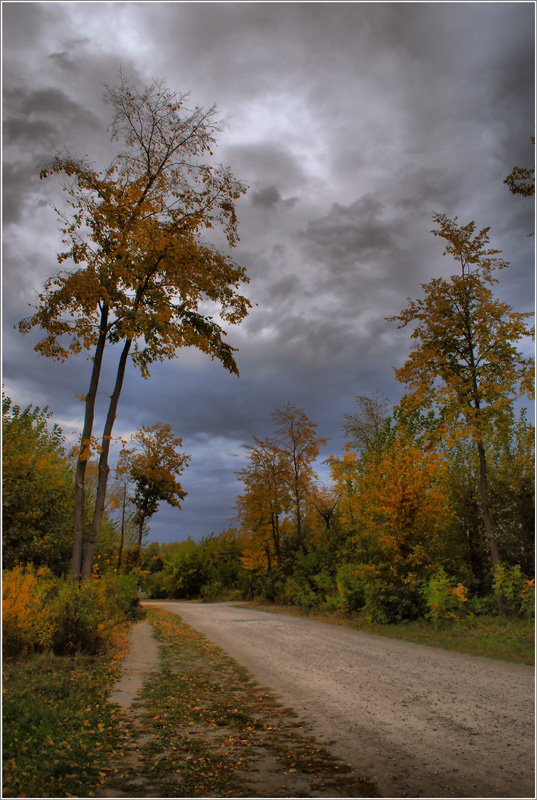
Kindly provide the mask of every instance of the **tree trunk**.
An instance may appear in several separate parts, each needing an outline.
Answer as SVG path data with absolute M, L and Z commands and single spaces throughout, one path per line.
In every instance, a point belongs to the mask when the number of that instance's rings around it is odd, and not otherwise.
M 494 572 L 500 563 L 499 555 L 494 528 L 489 509 L 489 502 L 488 481 L 486 459 L 483 443 L 478 440 L 477 444 L 479 459 L 479 474 L 481 513 L 483 521 L 493 569 Z M 497 603 L 499 614 L 506 617 L 506 611 L 503 598 L 500 592 L 497 596 Z
M 279 529 L 278 516 L 276 512 L 272 512 L 271 517 L 271 522 L 275 549 L 278 567 L 281 572 L 282 567 L 281 558 L 280 544 Z
M 479 461 L 479 481 L 481 516 L 483 521 L 494 573 L 500 562 L 495 533 L 489 507 L 489 495 L 486 457 L 483 443 L 481 410 L 477 368 L 475 356 L 474 337 L 471 321 L 470 300 L 467 290 L 465 298 L 464 314 L 472 388 L 472 399 L 474 415 L 473 424 L 473 436 L 477 445 Z M 496 598 L 498 610 L 501 616 L 505 616 L 506 612 L 503 598 L 500 593 Z M 465 262 L 461 259 L 463 280 L 465 276 L 464 270 Z
M 126 503 L 126 494 L 127 490 L 125 485 L 124 490 L 124 495 L 123 500 L 122 513 L 121 532 L 119 549 L 118 554 L 118 558 L 117 569 L 119 573 L 121 567 L 123 547 L 124 545 L 125 521 Z
M 265 548 L 265 552 L 267 559 L 267 574 L 270 575 L 272 570 L 272 566 L 270 550 L 269 546 L 266 543 Z
M 74 508 L 74 528 L 72 556 L 70 573 L 72 581 L 77 581 L 81 578 L 84 531 L 85 479 L 85 475 L 93 427 L 96 398 L 106 340 L 108 316 L 108 306 L 104 304 L 101 313 L 99 336 L 94 357 L 89 389 L 85 401 L 85 413 L 83 430 L 80 441 L 80 448 L 75 475 Z
M 302 527 L 301 509 L 300 500 L 298 489 L 295 489 L 295 499 L 296 519 L 296 523 L 298 543 L 300 549 L 302 549 L 303 542 Z
M 136 560 L 136 568 L 140 568 L 141 564 L 141 551 L 143 534 L 143 530 L 145 519 L 145 517 L 142 517 L 139 524 L 139 529 L 137 549 Z
M 123 383 L 127 360 L 132 340 L 128 339 L 125 343 L 119 362 L 114 390 L 110 400 L 108 412 L 103 433 L 101 445 L 101 453 L 99 461 L 97 490 L 93 517 L 90 532 L 84 554 L 82 568 L 82 579 L 87 580 L 91 577 L 97 542 L 105 506 L 108 475 L 110 470 L 108 463 L 108 459 L 111 441 L 111 437 L 119 399 Z

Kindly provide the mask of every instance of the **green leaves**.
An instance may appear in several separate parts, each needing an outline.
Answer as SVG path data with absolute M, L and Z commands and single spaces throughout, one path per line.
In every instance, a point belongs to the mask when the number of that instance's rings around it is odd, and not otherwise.
M 46 565 L 59 574 L 65 569 L 69 557 L 73 508 L 72 493 L 73 475 L 67 463 L 63 445 L 63 435 L 59 427 L 50 423 L 51 414 L 48 410 L 30 406 L 24 409 L 14 405 L 10 399 L 4 395 L 2 413 L 3 476 L 2 489 L 3 533 L 3 566 L 10 569 L 18 562 L 32 561 L 36 565 Z

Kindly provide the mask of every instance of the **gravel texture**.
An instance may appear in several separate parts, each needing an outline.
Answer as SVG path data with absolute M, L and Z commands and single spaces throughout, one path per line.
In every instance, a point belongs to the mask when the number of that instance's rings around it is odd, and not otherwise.
M 261 683 L 279 693 L 283 702 L 312 724 L 314 734 L 330 751 L 354 766 L 375 783 L 384 797 L 469 797 L 534 798 L 534 669 L 528 666 L 467 655 L 364 633 L 353 629 L 299 617 L 263 612 L 234 603 L 208 604 L 155 601 L 150 602 L 180 615 L 182 619 L 229 653 Z

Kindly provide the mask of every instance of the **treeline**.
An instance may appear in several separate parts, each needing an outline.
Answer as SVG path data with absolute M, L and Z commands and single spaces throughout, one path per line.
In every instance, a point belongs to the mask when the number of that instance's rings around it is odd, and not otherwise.
M 388 622 L 427 616 L 432 619 L 495 612 L 497 595 L 502 594 L 510 615 L 532 616 L 534 596 L 534 429 L 523 410 L 487 440 L 491 512 L 494 516 L 501 563 L 493 572 L 482 522 L 479 501 L 479 459 L 471 442 L 462 439 L 455 443 L 435 438 L 439 423 L 433 414 L 403 419 L 400 405 L 388 413 L 387 403 L 377 395 L 357 398 L 359 410 L 347 416 L 343 426 L 349 438 L 345 454 L 328 459 L 332 480 L 328 486 L 319 485 L 313 464 L 323 440 L 303 411 L 289 406 L 275 414 L 277 436 L 247 444 L 248 465 L 238 473 L 245 487 L 236 504 L 236 525 L 218 535 L 161 546 L 153 543 L 143 551 L 144 587 L 151 597 L 202 598 L 209 600 L 262 598 L 314 610 L 361 612 L 375 622 Z

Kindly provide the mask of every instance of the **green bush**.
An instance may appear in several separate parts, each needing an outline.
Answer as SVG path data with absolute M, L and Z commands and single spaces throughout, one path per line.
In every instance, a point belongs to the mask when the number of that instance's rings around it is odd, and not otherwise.
M 299 552 L 296 557 L 292 575 L 286 579 L 281 597 L 284 602 L 290 603 L 306 610 L 313 610 L 325 607 L 330 597 L 335 594 L 336 588 L 334 567 L 326 553 L 318 550 L 311 550 L 307 552 Z
M 460 618 L 463 612 L 468 593 L 467 589 L 459 582 L 456 587 L 453 580 L 445 573 L 443 568 L 439 568 L 429 579 L 422 592 L 427 605 L 425 616 L 435 622 L 439 622 L 451 619 L 456 620 Z
M 424 603 L 420 591 L 417 574 L 413 573 L 401 574 L 382 565 L 378 566 L 373 564 L 357 564 L 352 569 L 352 578 L 353 584 L 356 589 L 356 601 L 361 604 L 363 599 L 363 605 L 361 609 L 366 620 L 375 623 L 382 624 L 395 623 L 416 618 L 422 615 Z
M 535 620 L 535 579 L 527 581 L 526 585 L 522 591 L 521 596 L 521 615 L 526 619 L 531 620 Z
M 495 597 L 492 595 L 488 595 L 481 597 L 477 596 L 469 597 L 466 609 L 467 615 L 471 617 L 478 616 L 493 616 L 497 615 L 497 606 Z
M 165 599 L 169 597 L 169 590 L 166 579 L 166 574 L 161 571 L 159 572 L 151 573 L 144 579 L 144 588 L 149 598 L 156 599 Z
M 509 567 L 503 564 L 496 566 L 493 582 L 493 589 L 496 598 L 502 596 L 506 610 L 509 615 L 530 618 L 534 617 L 534 581 L 530 581 L 522 573 L 520 566 Z
M 338 592 L 338 598 L 337 607 L 346 613 L 351 613 L 359 611 L 364 605 L 365 601 L 362 583 L 353 564 L 345 563 L 338 568 L 336 576 L 336 581 Z

